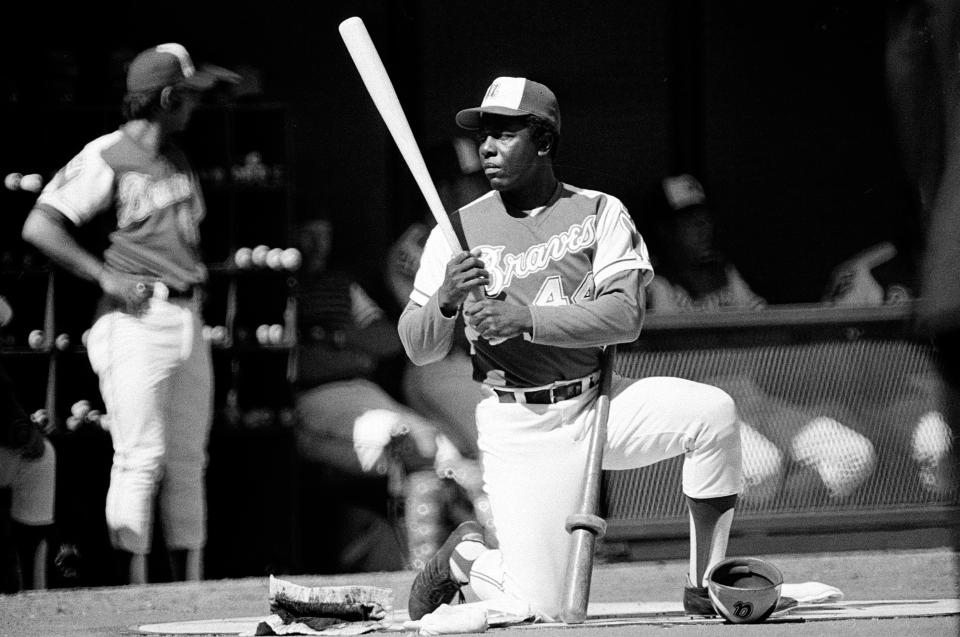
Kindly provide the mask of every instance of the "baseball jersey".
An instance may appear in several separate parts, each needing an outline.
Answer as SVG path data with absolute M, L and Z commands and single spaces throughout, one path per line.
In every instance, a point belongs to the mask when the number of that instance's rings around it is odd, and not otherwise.
M 322 334 L 353 329 L 362 329 L 385 317 L 384 312 L 353 278 L 342 272 L 327 271 L 302 282 L 298 295 L 298 320 L 300 329 L 304 331 L 303 337 L 309 340 L 319 340 L 310 333 Z
M 37 208 L 57 211 L 79 226 L 108 211 L 116 212 L 116 224 L 109 237 L 110 243 L 103 256 L 108 266 L 125 273 L 157 279 L 177 289 L 185 290 L 206 280 L 207 272 L 200 254 L 199 225 L 205 214 L 205 207 L 198 181 L 182 151 L 171 143 L 156 153 L 141 146 L 120 129 L 91 141 L 56 174 L 39 195 Z
M 478 250 L 491 279 L 485 289 L 487 297 L 531 308 L 534 326 L 533 333 L 494 344 L 467 330 L 473 349 L 474 379 L 495 386 L 534 387 L 585 376 L 598 369 L 600 350 L 596 345 L 578 346 L 575 340 L 603 343 L 612 341 L 606 327 L 623 319 L 597 304 L 589 305 L 606 316 L 590 316 L 569 311 L 571 305 L 587 308 L 587 302 L 595 301 L 598 286 L 620 272 L 639 269 L 644 285 L 654 276 L 647 249 L 623 203 L 609 195 L 560 183 L 546 206 L 530 211 L 510 211 L 497 191 L 489 192 L 451 215 L 453 225 L 460 228 L 469 248 Z M 442 284 L 447 264 L 453 253 L 438 229 L 434 228 L 425 246 L 410 299 L 420 306 L 426 305 Z M 569 344 L 559 345 L 564 333 L 574 332 L 574 321 L 598 326 L 592 338 L 571 339 Z M 550 311 L 566 305 L 564 312 Z

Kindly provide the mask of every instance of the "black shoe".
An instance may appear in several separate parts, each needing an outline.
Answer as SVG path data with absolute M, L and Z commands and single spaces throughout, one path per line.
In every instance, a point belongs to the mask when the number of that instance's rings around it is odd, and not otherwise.
M 54 560 L 54 564 L 62 579 L 67 582 L 72 582 L 74 586 L 79 577 L 80 554 L 77 548 L 74 544 L 64 543 L 60 545 L 59 550 Z
M 718 614 L 711 601 L 707 587 L 697 587 L 689 585 L 689 579 L 688 584 L 684 589 L 683 600 L 684 611 L 687 615 L 706 616 L 717 616 Z
M 408 602 L 410 620 L 418 620 L 443 604 L 450 602 L 460 590 L 462 584 L 455 580 L 450 572 L 449 561 L 457 545 L 466 540 L 483 542 L 483 529 L 476 521 L 467 521 L 460 524 L 450 535 L 445 542 L 417 575 L 412 585 Z

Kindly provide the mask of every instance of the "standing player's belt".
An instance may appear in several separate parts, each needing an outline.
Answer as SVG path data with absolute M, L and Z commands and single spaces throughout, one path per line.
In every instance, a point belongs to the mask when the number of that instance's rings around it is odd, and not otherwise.
M 151 289 L 151 297 L 159 300 L 176 299 L 193 299 L 201 291 L 200 287 L 195 285 L 189 287 L 185 290 L 181 290 L 168 286 L 162 282 L 158 281 L 146 286 Z
M 551 404 L 576 397 L 591 388 L 598 384 L 600 373 L 597 371 L 585 377 L 569 381 L 560 381 L 552 385 L 541 388 L 519 389 L 510 389 L 495 387 L 493 389 L 501 403 Z

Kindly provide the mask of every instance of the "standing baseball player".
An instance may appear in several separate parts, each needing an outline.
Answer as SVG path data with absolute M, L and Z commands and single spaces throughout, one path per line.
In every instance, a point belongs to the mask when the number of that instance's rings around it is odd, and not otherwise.
M 216 66 L 196 69 L 183 46 L 171 42 L 143 51 L 132 61 L 127 74 L 123 113 L 126 121 L 119 129 L 89 142 L 45 187 L 23 226 L 23 237 L 74 275 L 98 283 L 103 292 L 88 339 L 88 354 L 108 413 L 114 453 L 106 507 L 106 521 L 119 563 L 119 577 L 133 584 L 147 581 L 146 557 L 151 548 L 154 498 L 159 494 L 164 535 L 171 554 L 173 578 L 197 580 L 202 576 L 201 550 L 206 542 L 204 477 L 212 398 L 212 374 L 209 346 L 202 337 L 201 292 L 208 275 L 201 257 L 198 228 L 205 211 L 199 183 L 187 158 L 174 141 L 174 135 L 185 129 L 204 92 L 222 81 L 236 82 L 240 77 Z M 72 229 L 105 214 L 111 214 L 109 244 L 101 257 L 88 251 L 73 238 Z
M 426 243 L 411 298 L 399 321 L 400 337 L 411 360 L 422 365 L 443 357 L 451 345 L 457 314 L 463 312 L 471 342 L 474 377 L 484 385 L 485 397 L 477 407 L 478 444 L 500 549 L 486 548 L 480 526 L 470 521 L 459 526 L 415 579 L 408 599 L 411 618 L 416 619 L 449 601 L 467 583 L 481 600 L 507 597 L 528 602 L 533 613 L 546 620 L 558 617 L 568 551 L 567 517 L 578 509 L 598 389 L 601 348 L 608 344 L 632 342 L 639 336 L 644 314 L 644 287 L 653 276 L 646 248 L 623 204 L 613 196 L 559 182 L 552 166 L 560 138 L 561 120 L 556 97 L 546 86 L 524 78 L 499 77 L 490 85 L 480 107 L 460 111 L 455 118 L 460 127 L 477 132 L 480 158 L 492 191 L 461 208 L 450 218 L 471 251 L 453 251 L 435 228 Z M 689 507 L 692 531 L 688 582 L 683 594 L 684 607 L 690 614 L 715 614 L 702 581 L 708 566 L 724 557 L 741 478 L 741 450 L 734 402 L 718 388 L 675 378 L 630 379 L 613 377 L 603 468 L 632 469 L 684 454 L 683 488 Z M 478 301 L 467 295 L 478 287 L 483 293 Z

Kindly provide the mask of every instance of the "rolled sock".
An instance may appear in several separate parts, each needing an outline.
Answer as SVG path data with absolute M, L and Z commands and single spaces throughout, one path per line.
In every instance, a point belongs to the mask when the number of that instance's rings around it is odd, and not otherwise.
M 469 575 L 474 561 L 487 549 L 483 543 L 471 540 L 467 540 L 459 543 L 451 555 L 450 561 L 451 575 L 459 582 L 463 584 L 469 583 Z

